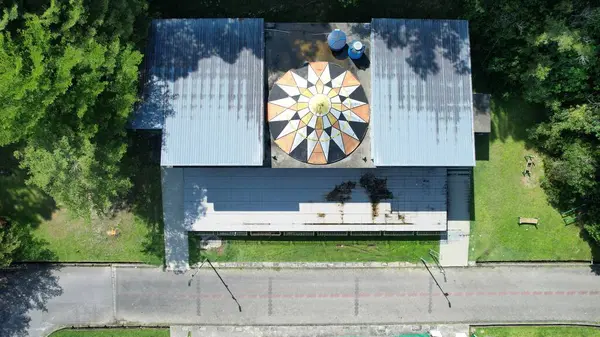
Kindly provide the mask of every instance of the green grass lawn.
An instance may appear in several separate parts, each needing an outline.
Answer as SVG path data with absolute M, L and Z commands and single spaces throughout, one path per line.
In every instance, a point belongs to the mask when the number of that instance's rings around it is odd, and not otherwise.
M 587 327 L 500 327 L 496 328 L 480 328 L 476 329 L 475 334 L 479 337 L 600 337 L 600 329 Z
M 141 262 L 153 264 L 163 264 L 164 251 L 159 164 L 148 160 L 150 141 L 144 137 L 132 138 L 132 148 L 124 166 L 130 173 L 133 184 L 131 197 L 124 201 L 122 209 L 110 217 L 104 218 L 93 217 L 89 220 L 73 218 L 67 210 L 57 208 L 52 199 L 37 188 L 25 185 L 26 175 L 18 166 L 12 155 L 13 148 L 0 148 L 0 169 L 10 169 L 11 174 L 0 176 L 0 215 L 9 217 L 20 234 L 21 246 L 16 253 L 14 261 L 49 261 L 72 262 L 88 261 L 103 262 Z M 118 229 L 119 236 L 111 236 L 106 233 L 112 229 Z
M 590 260 L 591 250 L 589 244 L 580 237 L 580 230 L 576 225 L 565 226 L 559 212 L 548 204 L 546 196 L 539 184 L 543 176 L 543 160 L 527 145 L 527 128 L 535 122 L 536 114 L 534 109 L 518 102 L 504 102 L 494 101 L 492 113 L 492 133 L 489 138 L 489 147 L 486 146 L 488 138 L 477 138 L 477 148 L 478 160 L 474 169 L 474 188 L 475 214 L 472 226 L 470 259 L 480 261 L 540 260 Z M 534 154 L 536 165 L 530 178 L 525 178 L 521 173 L 525 166 L 524 155 Z M 517 220 L 519 216 L 540 218 L 537 230 L 534 226 L 519 226 Z
M 162 264 L 162 258 L 153 254 L 147 254 L 145 251 L 148 244 L 149 226 L 144 219 L 128 211 L 121 211 L 113 217 L 106 219 L 94 218 L 91 222 L 72 218 L 66 210 L 56 210 L 50 220 L 44 221 L 34 230 L 33 235 L 37 238 L 46 242 L 58 261 L 100 261 L 123 262 L 143 262 L 153 264 Z M 115 237 L 107 235 L 107 231 L 118 227 L 119 235 Z
M 49 337 L 169 337 L 169 329 L 141 329 L 90 329 L 89 330 L 83 329 L 66 329 L 57 331 L 51 334 Z
M 211 261 L 232 262 L 245 262 L 249 261 L 258 262 L 366 262 L 370 261 L 385 262 L 418 262 L 421 257 L 429 258 L 429 250 L 439 251 L 439 237 L 419 237 L 419 240 L 401 239 L 384 241 L 371 239 L 359 240 L 355 238 L 351 240 L 332 239 L 324 237 L 299 238 L 295 240 L 276 238 L 265 240 L 247 240 L 233 239 L 227 240 L 222 248 L 214 251 L 199 251 L 197 237 L 190 236 L 190 264 L 201 261 L 203 257 L 209 257 Z

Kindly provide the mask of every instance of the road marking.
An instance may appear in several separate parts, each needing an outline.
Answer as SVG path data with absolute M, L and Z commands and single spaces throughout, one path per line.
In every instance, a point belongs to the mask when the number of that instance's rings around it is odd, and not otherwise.
M 426 292 L 380 293 L 382 292 L 372 293 L 307 293 L 285 294 L 279 294 L 270 292 L 272 294 L 245 294 L 238 296 L 239 298 L 252 299 L 281 299 L 285 298 L 306 299 L 328 299 L 351 298 L 380 298 L 403 297 L 437 297 L 442 295 L 436 292 L 432 293 Z M 573 290 L 571 291 L 524 291 L 518 292 L 514 291 L 508 292 L 448 292 L 448 296 L 459 297 L 506 297 L 513 296 L 517 297 L 521 296 L 574 296 L 587 297 L 600 295 L 600 291 L 596 290 Z M 149 295 L 161 297 L 189 299 L 189 293 L 180 295 L 171 293 L 141 292 L 134 291 L 130 292 L 124 291 L 124 295 L 145 297 Z M 207 299 L 222 299 L 228 297 L 224 295 L 215 293 L 213 294 L 197 294 L 196 297 Z
M 272 277 L 269 277 L 268 282 L 268 316 L 272 316 Z
M 359 279 L 357 276 L 355 279 L 355 288 L 354 311 L 354 315 L 357 316 L 358 316 L 359 310 Z
M 111 265 L 111 274 L 112 292 L 113 312 L 113 318 L 116 323 L 117 321 L 117 282 L 116 267 L 113 265 Z
M 429 278 L 429 282 L 428 289 L 429 293 L 428 302 L 428 313 L 432 314 L 432 302 L 433 304 L 432 298 L 433 286 L 433 282 L 432 278 Z
M 196 312 L 197 316 L 201 316 L 201 299 L 202 297 L 201 292 L 200 279 L 202 278 L 197 278 L 196 281 L 196 297 L 197 295 L 196 302 Z

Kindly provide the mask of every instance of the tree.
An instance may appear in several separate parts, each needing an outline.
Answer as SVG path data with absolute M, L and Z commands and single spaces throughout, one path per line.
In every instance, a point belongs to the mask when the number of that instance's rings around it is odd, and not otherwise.
M 0 268 L 8 266 L 12 261 L 13 252 L 19 247 L 19 243 L 13 230 L 8 220 L 4 217 L 0 217 Z
M 46 9 L 40 13 L 24 13 L 6 25 L 6 29 L 0 32 L 0 100 L 3 104 L 3 112 L 0 116 L 0 146 L 17 143 L 25 145 L 16 154 L 22 168 L 30 173 L 29 183 L 39 187 L 54 198 L 57 203 L 80 215 L 89 215 L 91 211 L 105 214 L 116 199 L 126 193 L 131 184 L 120 168 L 121 159 L 126 151 L 125 124 L 136 100 L 138 71 L 142 56 L 134 47 L 133 27 L 135 19 L 146 11 L 144 2 L 136 0 L 108 0 L 96 1 L 71 0 L 67 2 L 51 1 Z
M 544 154 L 545 178 L 542 184 L 552 204 L 562 210 L 577 208 L 583 213 L 582 221 L 589 234 L 600 243 L 600 60 L 598 56 L 600 41 L 600 3 L 583 0 L 570 1 L 558 0 L 539 0 L 527 1 L 509 0 L 496 2 L 471 1 L 472 32 L 478 46 L 479 61 L 494 83 L 503 83 L 499 91 L 503 94 L 522 96 L 527 101 L 545 105 L 548 119 L 533 129 L 532 138 L 540 151 Z

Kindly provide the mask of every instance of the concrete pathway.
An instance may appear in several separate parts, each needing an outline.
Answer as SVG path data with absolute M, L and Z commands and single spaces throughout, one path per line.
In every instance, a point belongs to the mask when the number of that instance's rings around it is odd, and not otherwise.
M 258 270 L 222 269 L 219 274 L 234 295 L 234 300 L 215 272 L 205 266 L 196 273 L 174 274 L 158 268 L 72 267 L 55 268 L 31 266 L 22 270 L 0 271 L 0 335 L 1 337 L 43 336 L 60 327 L 78 325 L 209 325 L 220 326 L 224 324 L 240 326 L 257 325 L 376 325 L 444 322 L 450 324 L 559 321 L 564 322 L 596 322 L 600 317 L 600 277 L 587 266 L 571 267 L 490 267 L 446 268 L 447 283 L 437 270 L 432 269 L 435 281 L 425 268 L 379 269 Z M 449 297 L 444 297 L 436 284 L 436 280 Z
M 393 325 L 337 325 L 315 326 L 311 325 L 293 326 L 172 326 L 170 329 L 170 337 L 321 337 L 344 336 L 377 337 L 386 337 L 397 336 L 401 334 L 414 333 L 421 333 L 436 330 L 442 333 L 442 337 L 454 337 L 460 332 L 468 334 L 469 330 L 469 325 L 439 325 L 417 324 L 407 325 L 395 324 Z
M 447 237 L 440 242 L 440 263 L 444 266 L 468 266 L 469 247 L 470 225 L 471 213 L 470 215 L 471 192 L 471 175 L 472 173 L 470 169 L 449 169 L 448 173 L 448 226 Z

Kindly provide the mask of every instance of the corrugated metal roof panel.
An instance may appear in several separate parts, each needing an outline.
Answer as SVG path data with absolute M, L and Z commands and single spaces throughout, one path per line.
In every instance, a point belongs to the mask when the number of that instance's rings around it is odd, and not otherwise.
M 263 19 L 170 19 L 152 21 L 150 44 L 152 48 L 147 55 L 148 71 L 145 97 L 150 107 L 159 107 L 164 116 L 161 166 L 229 166 L 262 165 L 263 161 L 264 42 Z
M 429 20 L 373 19 L 371 36 L 372 126 L 372 152 L 376 166 L 475 166 L 474 148 L 470 48 L 467 21 L 454 20 Z

